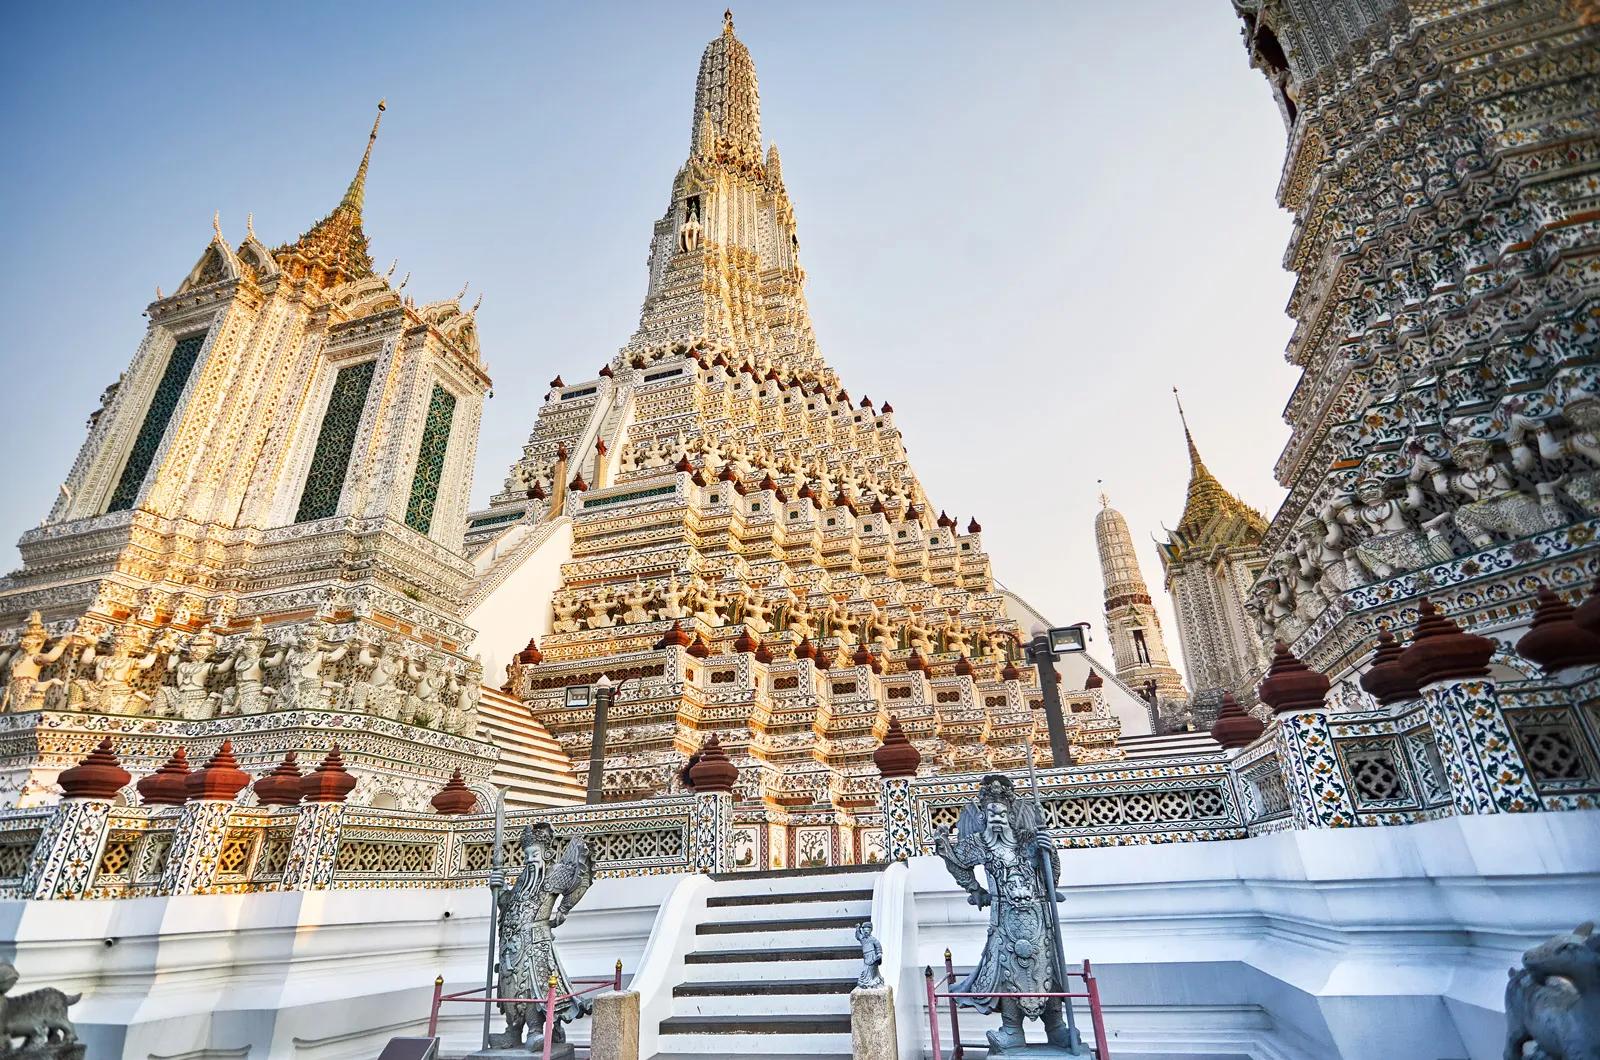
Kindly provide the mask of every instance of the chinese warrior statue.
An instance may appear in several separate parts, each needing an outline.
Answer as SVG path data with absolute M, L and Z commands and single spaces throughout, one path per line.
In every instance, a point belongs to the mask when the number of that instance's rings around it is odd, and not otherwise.
M 548 824 L 541 822 L 526 826 L 520 839 L 525 865 L 515 885 L 499 896 L 499 997 L 508 998 L 544 997 L 553 978 L 558 997 L 572 993 L 572 987 L 554 951 L 553 930 L 561 925 L 592 883 L 593 867 L 587 843 L 574 836 L 557 859 L 553 832 Z M 502 1002 L 499 1006 L 508 1023 L 505 1032 L 491 1036 L 491 1044 L 497 1049 L 527 1049 L 531 1052 L 542 1046 L 538 1031 L 544 1016 L 541 1005 L 527 1002 Z M 588 1013 L 589 1005 L 581 998 L 568 998 L 557 1003 L 552 1035 L 551 1059 L 573 1055 L 562 1026 Z M 524 1034 L 531 1018 L 535 1025 L 534 1038 L 524 1046 Z
M 956 988 L 958 992 L 991 996 L 962 999 L 961 1004 L 985 1013 L 1000 1012 L 1003 1026 L 987 1033 L 991 1054 L 1020 1050 L 1025 1046 L 1024 1019 L 1042 1019 L 1053 1055 L 1083 1056 L 1081 1041 L 1065 1019 L 1062 998 L 993 996 L 1017 993 L 1059 993 L 1065 990 L 1055 964 L 1057 948 L 1050 903 L 1061 899 L 1054 886 L 1059 877 L 1059 859 L 1053 840 L 1041 830 L 1037 807 L 1018 796 L 1009 777 L 993 773 L 983 778 L 977 799 L 965 806 L 957 822 L 955 842 L 941 834 L 935 846 L 955 880 L 968 892 L 968 902 L 990 911 L 990 922 L 984 950 L 976 969 Z M 987 888 L 977 880 L 976 866 L 985 868 Z M 1034 1049 L 1028 1055 L 1052 1055 Z

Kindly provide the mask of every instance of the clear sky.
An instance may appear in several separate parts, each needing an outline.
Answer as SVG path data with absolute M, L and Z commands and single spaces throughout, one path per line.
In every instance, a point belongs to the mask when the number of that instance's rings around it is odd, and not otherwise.
M 892 401 L 916 470 L 936 505 L 981 521 L 996 575 L 1059 623 L 1102 616 L 1092 525 L 1099 477 L 1131 525 L 1175 654 L 1177 640 L 1150 536 L 1181 513 L 1189 468 L 1169 388 L 1179 385 L 1202 455 L 1223 484 L 1270 515 L 1281 496 L 1271 470 L 1287 434 L 1280 415 L 1295 376 L 1283 358 L 1290 277 L 1280 266 L 1290 222 L 1274 201 L 1285 135 L 1265 81 L 1249 67 L 1227 0 L 1018 3 L 741 3 L 735 5 L 736 28 L 758 64 L 765 138 L 778 142 L 797 218 L 818 345 L 852 394 Z M 693 83 L 702 46 L 720 30 L 722 3 L 166 4 L 13 6 L 8 61 L 0 70 L 0 232 L 1 369 L 9 382 L 0 448 L 7 456 L 0 538 L 9 543 L 44 515 L 71 465 L 101 391 L 128 365 L 157 284 L 172 292 L 210 240 L 212 211 L 236 244 L 249 213 L 269 246 L 292 238 L 335 205 L 357 162 L 379 96 L 389 101 L 367 188 L 365 222 L 380 269 L 397 257 L 419 302 L 451 296 L 467 281 L 485 296 L 479 331 L 494 385 L 479 444 L 475 504 L 496 490 L 529 431 L 549 378 L 589 378 L 632 334 L 644 288 L 648 235 L 690 145 Z

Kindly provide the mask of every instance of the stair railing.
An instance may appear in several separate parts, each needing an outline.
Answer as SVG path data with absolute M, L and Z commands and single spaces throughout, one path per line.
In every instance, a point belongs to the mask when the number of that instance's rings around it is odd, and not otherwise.
M 1094 1030 L 1094 1053 L 1096 1060 L 1111 1060 L 1097 983 L 1089 960 L 1083 960 L 1081 971 L 1066 970 L 1066 977 L 1082 979 L 1086 987 L 1083 992 L 1018 992 L 984 993 L 939 990 L 939 986 L 954 986 L 957 980 L 950 951 L 945 951 L 945 974 L 936 979 L 932 966 L 925 967 L 925 983 L 931 1045 L 933 1060 L 944 1060 L 939 1029 L 939 1001 L 949 1000 L 953 1039 L 951 1059 L 962 1060 L 965 1045 L 961 1042 L 957 1008 L 958 1000 L 968 998 L 1038 998 L 1083 999 L 1088 1001 Z

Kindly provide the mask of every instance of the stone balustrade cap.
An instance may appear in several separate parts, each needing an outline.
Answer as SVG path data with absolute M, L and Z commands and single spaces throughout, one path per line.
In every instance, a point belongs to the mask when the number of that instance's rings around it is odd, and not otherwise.
M 61 772 L 57 781 L 62 786 L 64 799 L 77 799 L 112 800 L 132 778 L 132 774 L 121 766 L 109 737 L 105 737 L 95 749 L 75 766 Z

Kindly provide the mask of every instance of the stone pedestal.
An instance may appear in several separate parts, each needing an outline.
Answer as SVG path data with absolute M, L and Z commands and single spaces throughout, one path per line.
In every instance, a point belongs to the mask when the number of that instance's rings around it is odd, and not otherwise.
M 898 1060 L 898 1048 L 892 987 L 886 986 L 875 988 L 857 987 L 851 994 L 851 1015 L 852 1055 L 855 1060 Z
M 590 1060 L 639 1060 L 640 995 L 636 991 L 616 992 L 607 991 L 595 996 L 591 1024 Z
M 535 1036 L 521 1048 L 491 1048 L 466 1054 L 464 1060 L 538 1060 L 542 1055 L 542 1041 Z M 548 1060 L 575 1060 L 575 1049 L 571 1043 L 564 1042 L 553 1044 Z M 602 1053 L 592 1053 L 594 1060 L 602 1060 Z

